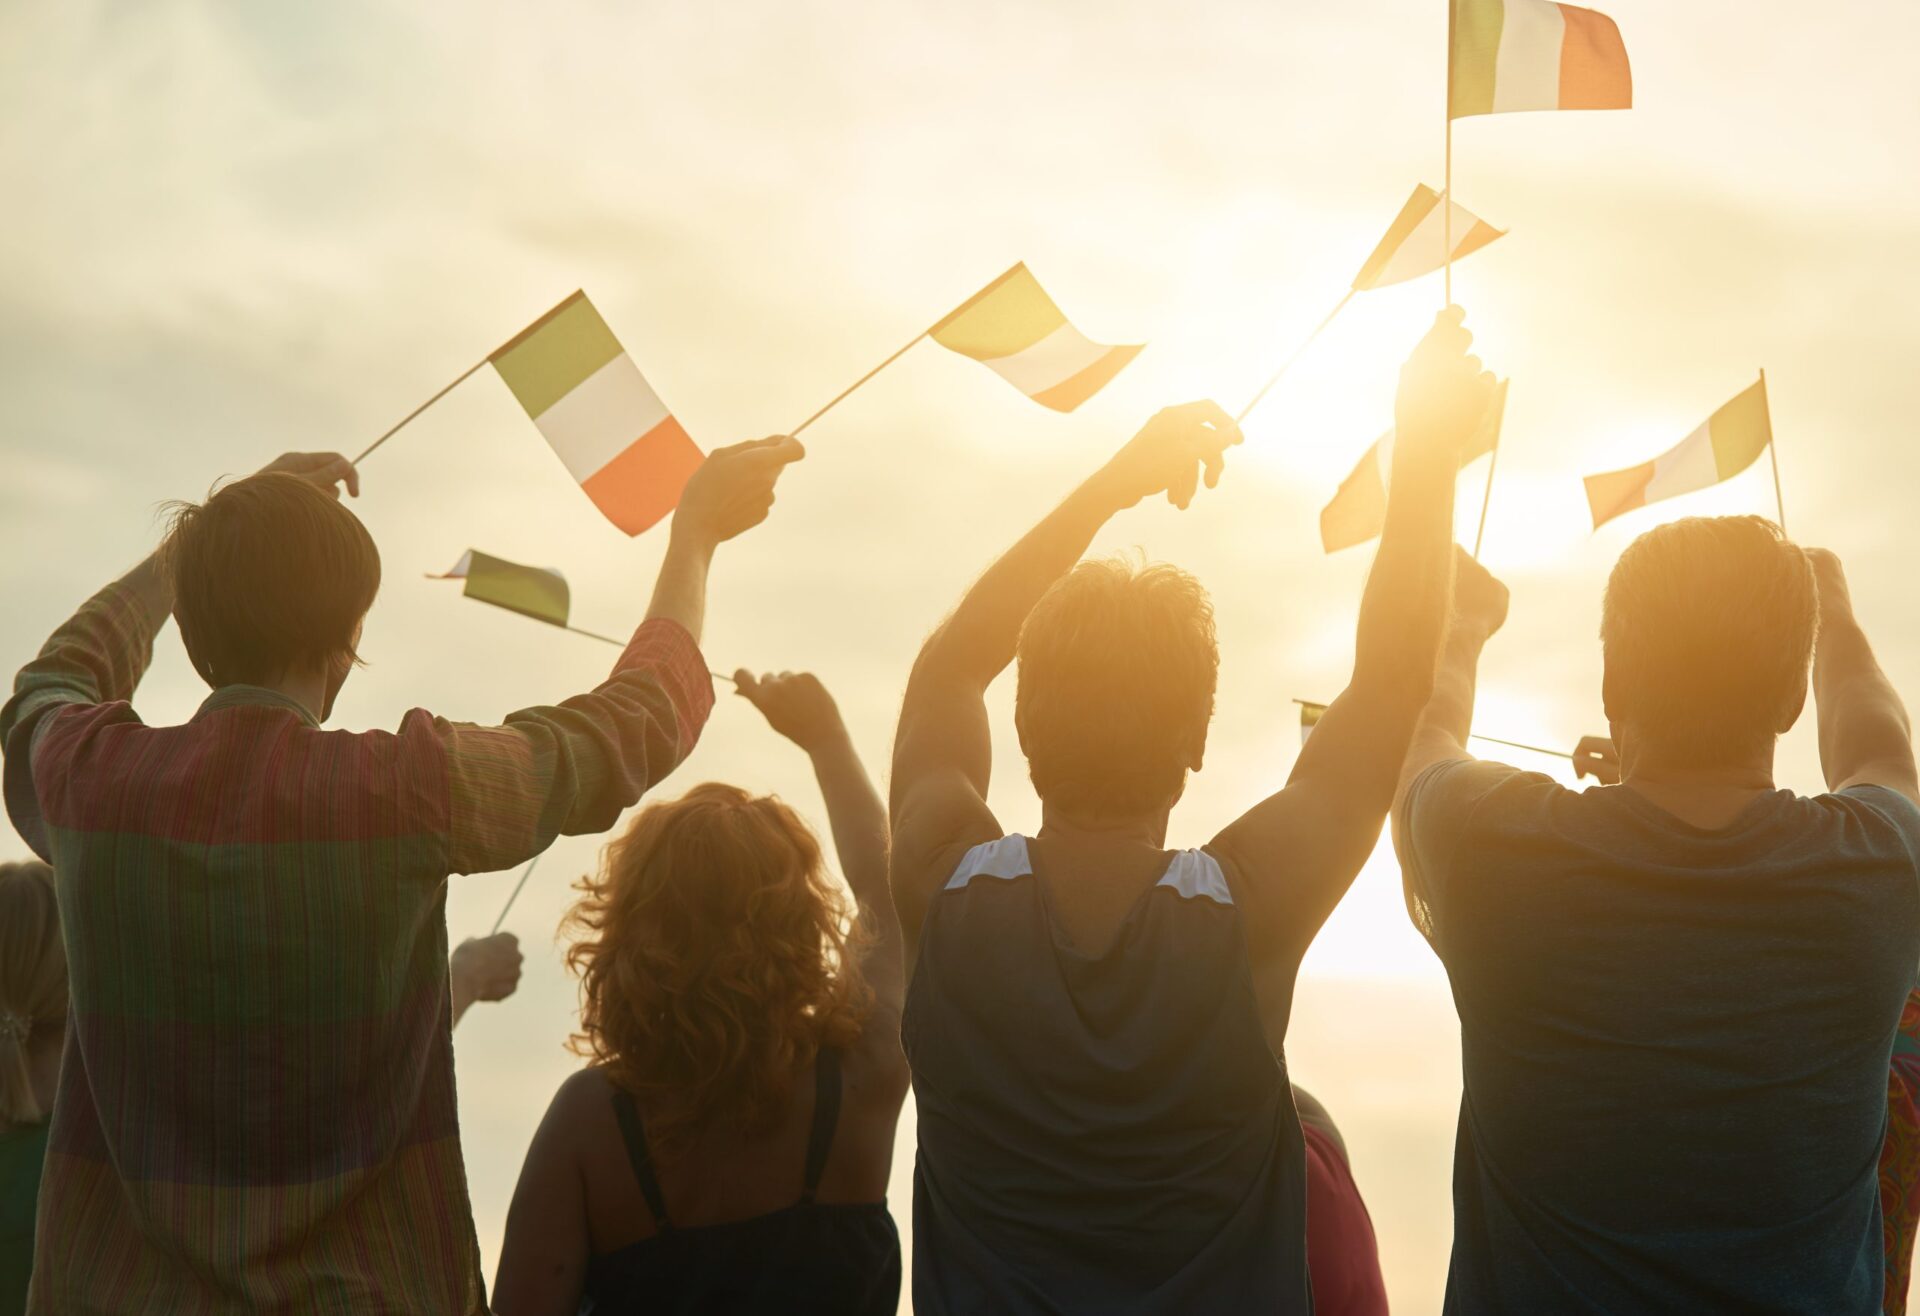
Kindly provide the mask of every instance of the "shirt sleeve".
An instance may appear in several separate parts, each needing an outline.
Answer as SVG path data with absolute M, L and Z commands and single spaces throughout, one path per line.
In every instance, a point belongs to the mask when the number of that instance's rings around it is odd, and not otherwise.
M 4 753 L 4 794 L 8 812 L 17 830 L 39 856 L 49 857 L 37 783 L 62 771 L 62 761 L 78 744 L 72 737 L 62 737 L 60 754 L 41 754 L 42 732 L 64 713 L 127 702 L 151 662 L 154 638 L 160 623 L 132 589 L 116 582 L 99 591 L 50 637 L 37 656 L 16 677 L 12 697 L 0 711 L 0 753 Z M 133 718 L 129 708 L 121 720 Z
M 1515 778 L 1533 775 L 1504 764 L 1461 758 L 1431 765 L 1417 777 L 1408 789 L 1402 813 L 1396 823 L 1397 847 L 1406 881 L 1410 913 L 1418 930 L 1431 942 L 1436 942 L 1437 930 L 1454 877 L 1454 857 L 1471 828 L 1479 803 L 1503 784 Z
M 522 709 L 494 728 L 453 723 L 416 710 L 402 727 L 403 740 L 430 739 L 445 765 L 447 869 L 454 873 L 490 872 L 509 867 L 543 851 L 558 836 L 604 831 L 691 752 L 714 704 L 713 687 L 704 657 L 690 634 L 676 622 L 659 619 L 642 624 L 606 681 L 591 691 L 555 705 Z

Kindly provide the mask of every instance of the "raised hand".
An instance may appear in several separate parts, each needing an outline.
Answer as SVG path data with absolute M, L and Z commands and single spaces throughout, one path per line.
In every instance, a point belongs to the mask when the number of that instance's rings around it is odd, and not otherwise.
M 1851 616 L 1852 611 L 1850 592 L 1843 565 L 1836 553 L 1824 548 L 1805 548 L 1805 552 L 1813 570 L 1817 591 L 1818 607 L 1823 618 Z
M 736 692 L 760 711 L 773 729 L 810 753 L 845 736 L 845 727 L 835 701 L 820 681 L 813 674 L 784 672 L 757 677 L 744 668 L 735 673 Z
M 350 495 L 357 497 L 359 490 L 357 469 L 348 458 L 338 453 L 286 453 L 262 468 L 257 474 L 281 473 L 293 475 L 315 485 L 335 498 L 339 498 L 339 487 L 342 483 Z
M 1170 503 L 1184 510 L 1190 503 L 1204 474 L 1205 487 L 1215 487 L 1224 468 L 1224 449 L 1243 440 L 1237 424 L 1215 403 L 1208 399 L 1162 409 L 1111 459 L 1096 477 L 1117 508 L 1131 507 L 1145 498 L 1164 491 Z
M 1591 775 L 1602 785 L 1618 785 L 1621 779 L 1619 760 L 1613 741 L 1608 736 L 1583 736 L 1572 753 L 1572 761 L 1577 780 Z
M 514 933 L 502 932 L 485 937 L 465 939 L 450 955 L 450 981 L 453 1016 L 456 1022 L 467 1007 L 476 1001 L 497 1001 L 506 999 L 514 993 L 521 978 L 524 958 Z
M 1464 327 L 1464 310 L 1451 305 L 1438 314 L 1435 323 L 1402 367 L 1395 406 L 1396 454 L 1419 455 L 1454 464 L 1482 425 L 1495 385 L 1494 378 L 1469 351 L 1473 336 Z
M 1492 636 L 1503 626 L 1508 614 L 1509 589 L 1456 543 L 1454 547 L 1455 568 L 1453 606 L 1455 625 L 1472 628 L 1482 639 Z
M 805 450 L 798 440 L 788 436 L 773 436 L 713 450 L 688 481 L 673 518 L 672 534 L 709 547 L 730 539 L 765 520 L 775 500 L 774 488 L 785 466 L 804 457 Z

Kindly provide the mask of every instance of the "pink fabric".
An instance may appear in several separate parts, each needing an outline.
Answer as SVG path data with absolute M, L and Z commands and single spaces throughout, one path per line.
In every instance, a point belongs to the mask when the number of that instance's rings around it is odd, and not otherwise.
M 1387 1316 L 1388 1306 L 1371 1219 L 1341 1150 L 1328 1134 L 1303 1121 L 1307 1166 L 1307 1226 L 1309 1263 L 1316 1316 Z

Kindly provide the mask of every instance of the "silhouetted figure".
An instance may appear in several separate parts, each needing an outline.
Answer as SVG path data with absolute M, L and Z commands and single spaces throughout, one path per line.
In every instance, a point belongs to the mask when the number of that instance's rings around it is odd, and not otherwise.
M 68 1010 L 67 968 L 51 871 L 43 862 L 0 863 L 0 1316 L 15 1316 L 24 1311 L 33 1261 L 36 1209 Z
M 562 833 L 601 831 L 690 751 L 712 703 L 711 681 L 698 647 L 709 561 L 717 544 L 764 518 L 778 473 L 799 447 L 781 440 L 717 451 L 687 485 L 647 619 L 601 685 L 558 706 L 522 709 L 496 728 L 453 723 L 416 709 L 394 733 L 321 730 L 349 671 L 379 582 L 379 557 L 365 528 L 336 499 L 334 484 L 358 485 L 353 468 L 336 454 L 293 455 L 178 512 L 162 552 L 87 602 L 21 673 L 1 719 L 7 806 L 20 833 L 53 865 L 70 968 L 72 1033 L 53 1114 L 30 1306 L 35 1313 L 212 1312 L 474 1313 L 485 1306 L 455 1112 L 445 898 L 449 874 L 495 870 L 526 860 Z M 149 728 L 127 704 L 171 612 L 193 664 L 214 691 L 186 725 Z
M 1428 693 L 1445 612 L 1454 481 L 1460 448 L 1479 424 L 1493 382 L 1465 352 L 1470 338 L 1451 309 L 1404 369 L 1386 530 L 1363 601 L 1354 678 L 1301 753 L 1287 786 L 1197 850 L 1166 849 L 1167 816 L 1204 756 L 1218 661 L 1209 602 L 1197 581 L 1172 567 L 1079 560 L 1111 515 L 1161 491 L 1184 508 L 1204 473 L 1212 486 L 1238 430 L 1212 402 L 1165 410 L 987 572 L 922 649 L 905 696 L 892 774 L 893 886 L 913 966 L 903 1036 L 913 1072 L 918 1127 L 913 1286 L 917 1313 L 1239 1313 L 1308 1310 L 1305 1153 L 1281 1052 L 1299 958 L 1376 843 L 1413 725 Z M 1043 812 L 1037 836 L 1006 835 L 985 800 L 991 752 L 984 692 L 1017 656 L 1016 726 Z
M 811 675 L 756 678 L 739 672 L 737 689 L 812 759 L 855 908 L 849 910 L 808 827 L 782 802 L 713 783 L 644 810 L 613 844 L 568 922 L 581 935 L 567 957 L 582 976 L 582 1029 L 574 1045 L 594 1062 L 560 1087 L 530 1148 L 510 1212 L 493 1305 L 500 1316 L 642 1313 L 818 1313 L 822 1316 L 894 1316 L 900 1302 L 901 1246 L 885 1200 L 897 1122 L 909 1081 L 898 1033 L 904 985 L 900 931 L 886 883 L 887 818 L 831 697 Z
M 1469 758 L 1465 750 L 1479 651 L 1506 617 L 1507 591 L 1470 560 L 1460 562 L 1455 614 L 1433 698 L 1408 759 L 1395 817 L 1410 912 L 1447 967 L 1462 1027 L 1464 1089 L 1457 1145 L 1448 1312 L 1878 1312 L 1884 1264 L 1877 1175 L 1887 1117 L 1889 1057 L 1920 954 L 1920 812 L 1907 716 L 1856 622 L 1838 559 L 1785 542 L 1768 521 L 1741 517 L 1681 520 L 1641 535 L 1615 565 L 1603 605 L 1604 701 L 1622 784 L 1572 792 L 1539 774 Z M 1804 707 L 1810 662 L 1828 794 L 1805 799 L 1773 784 L 1774 745 Z

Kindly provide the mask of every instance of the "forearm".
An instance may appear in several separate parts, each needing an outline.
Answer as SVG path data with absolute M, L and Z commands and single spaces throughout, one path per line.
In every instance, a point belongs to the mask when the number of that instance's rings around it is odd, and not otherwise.
M 1864 770 L 1889 763 L 1911 763 L 1911 722 L 1903 703 L 1877 662 L 1867 637 L 1850 610 L 1823 610 L 1813 672 L 1813 680 L 1822 768 L 1830 788 L 1837 789 Z
M 833 737 L 809 748 L 809 756 L 826 805 L 834 845 L 843 872 L 862 910 L 882 905 L 890 916 L 891 900 L 887 882 L 889 830 L 886 808 L 843 725 Z
M 1476 695 L 1477 668 L 1487 637 L 1476 629 L 1458 626 L 1449 629 L 1434 678 L 1431 696 L 1421 714 L 1401 773 L 1400 794 L 1423 771 L 1434 763 L 1469 757 L 1467 749 Z
M 702 637 L 709 571 L 715 548 L 714 542 L 689 534 L 675 534 L 670 537 L 646 616 L 648 620 L 662 619 L 675 621 L 687 630 L 698 644 Z
M 1383 534 L 1361 603 L 1353 685 L 1375 699 L 1394 700 L 1415 715 L 1431 693 L 1436 659 L 1448 615 L 1456 470 L 1428 458 L 1396 457 Z
M 1038 600 L 1086 554 L 1095 535 L 1120 507 L 1098 474 L 1075 491 L 997 561 L 970 590 L 957 609 L 928 642 L 922 654 L 922 664 L 984 689 L 1012 660 L 1020 630 Z

